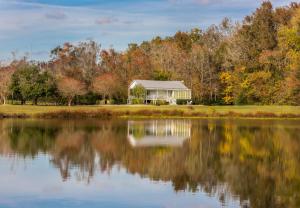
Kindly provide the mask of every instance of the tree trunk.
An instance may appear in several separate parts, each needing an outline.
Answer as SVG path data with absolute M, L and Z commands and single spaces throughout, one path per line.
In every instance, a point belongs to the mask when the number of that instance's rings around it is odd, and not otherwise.
M 72 104 L 72 100 L 74 99 L 70 98 L 68 100 L 68 106 L 71 106 Z
M 110 95 L 107 95 L 107 99 L 109 100 L 105 101 L 107 102 L 105 103 L 110 105 Z
M 105 106 L 107 103 L 106 94 L 103 95 L 104 101 Z
M 6 98 L 7 97 L 3 96 L 3 105 L 7 104 L 6 103 Z
M 216 103 L 217 100 L 217 88 L 215 88 L 214 97 Z
M 38 101 L 38 98 L 35 98 L 33 101 L 33 105 L 37 105 Z

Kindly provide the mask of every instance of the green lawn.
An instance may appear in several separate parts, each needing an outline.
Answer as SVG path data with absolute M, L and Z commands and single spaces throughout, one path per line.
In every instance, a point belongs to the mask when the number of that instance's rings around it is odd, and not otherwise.
M 296 117 L 300 117 L 300 106 L 159 106 L 131 105 L 110 105 L 88 106 L 74 106 L 70 107 L 64 106 L 41 106 L 23 105 L 25 106 L 17 105 L 0 105 L 0 114 L 12 115 L 15 114 L 25 114 L 31 116 L 47 113 L 54 113 L 63 111 L 72 112 L 84 111 L 85 112 L 96 112 L 100 110 L 107 110 L 113 112 L 117 112 L 121 114 L 128 112 L 132 114 L 138 111 L 140 116 L 144 110 L 149 112 L 153 111 L 157 111 L 170 112 L 175 110 L 184 112 L 185 114 L 194 113 L 194 114 L 201 113 L 208 115 L 215 115 L 233 113 L 239 114 L 241 115 L 262 113 L 269 114 L 267 113 L 273 114 L 278 116 L 283 115 L 289 114 L 296 115 Z

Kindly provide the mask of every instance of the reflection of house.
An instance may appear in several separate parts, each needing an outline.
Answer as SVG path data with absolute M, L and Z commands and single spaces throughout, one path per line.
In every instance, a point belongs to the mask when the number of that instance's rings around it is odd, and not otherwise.
M 186 87 L 182 81 L 164 81 L 144 80 L 135 80 L 130 84 L 128 92 L 129 103 L 131 103 L 131 100 L 135 98 L 132 94 L 131 92 L 134 88 L 134 87 L 138 85 L 144 87 L 146 91 L 146 94 L 144 98 L 144 103 L 160 101 L 164 101 L 170 104 L 176 104 L 177 100 L 184 100 L 188 101 L 191 100 L 191 90 Z
M 191 134 L 191 120 L 150 120 L 148 121 L 128 121 L 128 138 L 131 145 L 135 147 L 142 146 L 181 146 L 185 140 L 190 138 Z

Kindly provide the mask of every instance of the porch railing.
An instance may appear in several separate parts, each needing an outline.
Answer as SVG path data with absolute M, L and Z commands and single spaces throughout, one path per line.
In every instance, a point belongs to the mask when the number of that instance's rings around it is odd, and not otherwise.
M 169 96 L 157 95 L 150 95 L 145 97 L 147 98 L 145 99 L 150 100 L 169 100 L 173 98 Z
M 142 99 L 149 100 L 168 100 L 173 98 L 169 96 L 161 96 L 157 95 L 159 96 L 155 95 L 148 95 L 150 96 L 146 96 Z M 133 96 L 129 96 L 128 99 L 134 99 L 137 97 Z

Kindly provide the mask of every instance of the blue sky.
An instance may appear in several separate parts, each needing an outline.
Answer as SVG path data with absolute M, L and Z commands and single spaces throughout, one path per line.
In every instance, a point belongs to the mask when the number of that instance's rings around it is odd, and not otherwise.
M 177 30 L 187 31 L 195 27 L 204 28 L 212 24 L 218 24 L 224 17 L 228 17 L 235 21 L 241 20 L 245 15 L 250 14 L 260 5 L 261 0 L 0 0 L 0 60 L 8 61 L 11 57 L 11 51 L 17 52 L 18 57 L 28 53 L 30 58 L 40 60 L 47 60 L 51 49 L 66 42 L 76 43 L 88 39 L 92 39 L 100 43 L 103 48 L 113 47 L 120 51 L 125 50 L 128 44 L 134 42 L 139 43 L 144 40 L 149 40 L 156 36 L 161 36 L 163 37 L 174 34 Z M 274 6 L 288 5 L 291 1 L 286 0 L 272 0 Z

